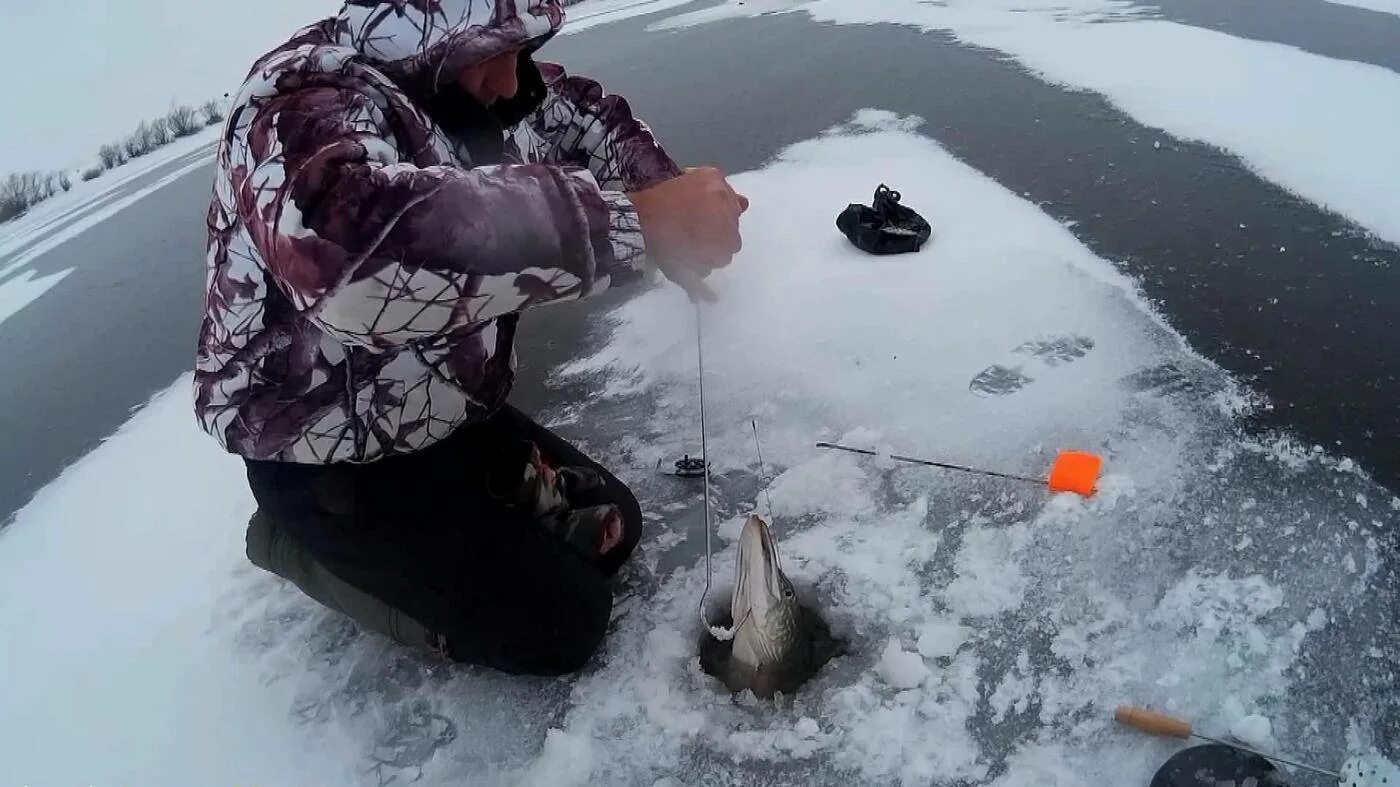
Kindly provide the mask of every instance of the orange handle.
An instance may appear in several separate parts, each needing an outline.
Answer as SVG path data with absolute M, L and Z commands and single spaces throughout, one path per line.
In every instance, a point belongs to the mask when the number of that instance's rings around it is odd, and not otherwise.
M 1050 492 L 1073 492 L 1085 497 L 1092 496 L 1102 468 L 1103 461 L 1101 457 L 1091 453 L 1079 451 L 1063 451 L 1057 457 L 1051 468 L 1047 482 Z
M 1191 737 L 1192 728 L 1189 722 L 1151 710 L 1130 706 L 1120 706 L 1113 712 L 1116 720 L 1139 731 L 1155 735 L 1183 738 Z

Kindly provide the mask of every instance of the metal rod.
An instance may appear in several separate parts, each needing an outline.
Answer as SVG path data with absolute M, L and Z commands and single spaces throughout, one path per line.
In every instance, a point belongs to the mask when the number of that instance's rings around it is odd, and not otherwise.
M 1340 780 L 1342 775 L 1337 772 L 1329 771 L 1322 768 L 1262 752 L 1252 748 L 1235 743 L 1192 732 L 1190 736 L 1247 752 L 1267 759 L 1300 768 Z
M 751 424 L 753 432 L 755 446 L 760 472 L 761 479 L 764 483 L 764 493 L 766 498 L 768 518 L 771 524 L 773 517 L 773 509 L 771 499 L 771 493 L 769 487 L 769 480 L 766 471 L 761 451 L 756 423 L 756 419 L 752 419 Z
M 933 467 L 980 475 L 1020 481 L 1040 486 L 1046 483 L 1045 479 L 1040 479 L 959 465 L 912 457 L 890 454 L 889 458 L 896 461 Z M 831 449 L 875 457 L 882 456 L 877 451 L 855 448 L 842 445 L 824 442 L 817 442 L 816 447 L 826 449 Z
M 705 612 L 705 604 L 712 585 L 712 529 L 710 474 L 710 463 L 707 445 L 707 430 L 704 385 L 703 339 L 701 309 L 698 301 L 695 305 L 695 321 L 697 341 L 697 353 L 698 381 L 702 461 L 704 468 L 704 509 L 705 555 L 706 572 L 705 585 L 700 601 L 699 610 L 701 621 L 707 628 L 711 628 Z

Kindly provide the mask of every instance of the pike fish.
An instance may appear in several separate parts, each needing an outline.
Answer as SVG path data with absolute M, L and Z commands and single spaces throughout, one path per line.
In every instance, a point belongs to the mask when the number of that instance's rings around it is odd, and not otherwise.
M 795 587 L 782 570 L 775 544 L 768 526 L 762 518 L 752 514 L 747 520 L 740 535 L 737 574 L 730 607 L 731 625 L 737 625 L 732 640 L 723 643 L 707 635 L 701 649 L 702 666 L 735 693 L 748 689 L 759 697 L 770 698 L 779 692 L 790 695 L 815 674 L 840 649 L 828 627 L 815 611 L 801 602 Z

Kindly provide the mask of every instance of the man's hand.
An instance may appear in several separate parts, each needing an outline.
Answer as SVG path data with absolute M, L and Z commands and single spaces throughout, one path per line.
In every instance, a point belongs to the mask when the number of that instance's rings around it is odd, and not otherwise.
M 739 216 L 748 208 L 748 200 L 735 192 L 718 169 L 711 167 L 687 169 L 679 176 L 644 190 L 629 194 L 639 218 L 648 256 L 670 280 L 685 289 L 693 300 L 713 301 L 716 297 L 703 281 L 714 269 L 728 265 L 742 246 L 738 223 Z

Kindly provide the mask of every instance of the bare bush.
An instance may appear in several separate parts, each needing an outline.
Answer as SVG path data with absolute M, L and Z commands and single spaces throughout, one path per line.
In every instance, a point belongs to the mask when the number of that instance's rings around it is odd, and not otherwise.
M 98 164 L 80 172 L 82 181 L 90 181 L 107 171 L 179 138 L 194 134 L 204 125 L 211 125 L 224 119 L 225 113 L 221 104 L 214 99 L 197 108 L 185 105 L 174 106 L 167 115 L 140 123 L 133 133 L 118 143 L 103 144 L 98 151 Z M 13 173 L 0 182 L 0 222 L 23 214 L 34 204 L 62 191 L 70 191 L 73 185 L 73 173 L 65 170 L 48 173 L 36 172 Z
M 180 138 L 188 136 L 199 130 L 202 126 L 199 120 L 195 109 L 186 105 L 179 105 L 171 109 L 165 120 L 173 137 Z
M 20 173 L 19 178 L 18 193 L 27 199 L 29 205 L 39 200 L 47 177 L 42 173 L 34 171 L 30 172 Z
M 119 144 L 106 144 L 99 148 L 98 155 L 101 168 L 99 172 L 114 168 L 126 162 L 128 158 L 123 146 Z
M 0 222 L 4 222 L 16 217 L 23 213 L 23 209 L 19 208 L 17 203 L 0 195 Z
M 200 128 L 200 114 L 192 107 L 181 105 L 173 108 L 168 115 L 140 123 L 134 131 L 118 144 L 103 145 L 97 153 L 103 170 L 111 169 L 152 151 L 181 137 L 188 136 Z
M 153 150 L 171 142 L 174 138 L 168 119 L 165 117 L 159 117 L 150 121 L 148 127 L 150 131 L 149 143 L 150 143 L 148 150 Z
M 201 108 L 202 117 L 206 126 L 215 124 L 224 120 L 225 114 L 223 108 L 217 100 L 210 100 L 203 104 Z
M 22 178 L 28 198 L 28 205 L 32 205 L 52 195 L 56 189 L 55 177 L 52 173 L 36 172 L 23 173 Z
M 0 185 L 0 221 L 6 221 L 23 213 L 27 208 L 28 204 L 24 198 L 24 193 L 19 174 L 10 174 Z
M 4 221 L 23 214 L 34 204 L 53 194 L 49 189 L 50 175 L 38 172 L 11 173 L 0 185 L 0 221 Z
M 134 159 L 151 151 L 170 141 L 168 124 L 163 117 L 152 121 L 143 121 L 124 143 L 124 149 L 129 159 Z
M 136 158 L 149 151 L 148 140 L 150 133 L 147 123 L 142 122 L 134 132 L 123 141 L 123 150 L 128 160 Z

